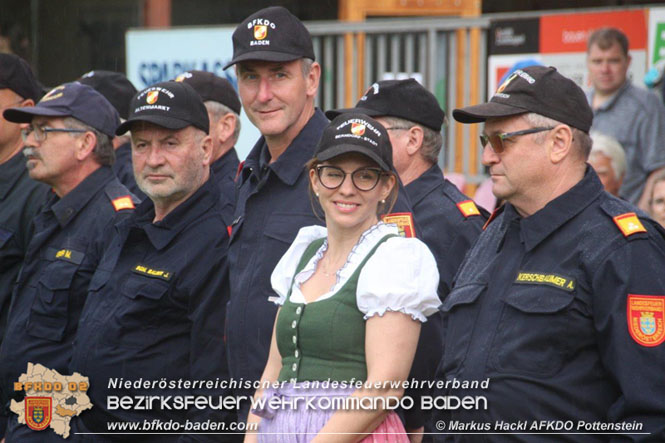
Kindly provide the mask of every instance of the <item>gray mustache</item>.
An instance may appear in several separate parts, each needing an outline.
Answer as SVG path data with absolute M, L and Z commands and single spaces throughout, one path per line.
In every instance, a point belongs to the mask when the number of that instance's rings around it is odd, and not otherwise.
M 40 156 L 38 152 L 34 147 L 27 146 L 23 148 L 22 152 L 25 157 L 30 157 L 40 158 Z

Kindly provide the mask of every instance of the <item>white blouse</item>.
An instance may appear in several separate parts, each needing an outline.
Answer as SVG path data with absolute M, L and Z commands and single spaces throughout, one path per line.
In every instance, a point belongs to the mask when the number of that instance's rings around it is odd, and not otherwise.
M 434 257 L 426 245 L 417 238 L 391 237 L 381 244 L 360 272 L 357 288 L 357 306 L 366 319 L 375 315 L 382 315 L 387 311 L 399 311 L 410 315 L 416 320 L 426 322 L 426 317 L 437 311 L 440 301 L 437 294 L 439 275 Z M 295 303 L 307 303 L 299 287 L 314 274 L 317 264 L 327 249 L 327 239 L 294 280 L 293 276 L 305 250 L 314 240 L 328 237 L 326 227 L 316 226 L 309 226 L 301 228 L 295 240 L 278 263 L 271 276 L 271 285 L 279 297 L 274 302 L 279 305 L 283 304 L 293 281 L 291 301 Z M 331 290 L 318 298 L 315 302 L 331 297 L 345 284 L 371 249 L 387 234 L 399 234 L 396 225 L 380 222 L 364 232 L 350 253 L 346 262 L 336 273 L 337 279 Z

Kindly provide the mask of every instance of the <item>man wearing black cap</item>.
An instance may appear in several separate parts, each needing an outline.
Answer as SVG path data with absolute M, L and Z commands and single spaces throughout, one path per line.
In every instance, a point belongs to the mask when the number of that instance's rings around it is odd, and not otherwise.
M 86 84 L 92 87 L 105 97 L 114 107 L 118 112 L 123 122 L 128 118 L 130 101 L 137 91 L 133 84 L 123 74 L 111 71 L 97 70 L 93 70 L 83 75 L 77 80 L 81 83 Z M 114 137 L 113 142 L 116 159 L 112 168 L 119 180 L 136 196 L 142 200 L 145 199 L 145 195 L 138 187 L 134 178 L 131 157 L 131 144 L 128 136 L 124 135 Z
M 235 198 L 235 178 L 238 172 L 239 160 L 234 146 L 238 139 L 241 125 L 240 117 L 241 105 L 237 94 L 230 82 L 209 72 L 192 70 L 179 75 L 175 80 L 184 82 L 193 87 L 203 100 L 207 110 L 210 123 L 210 134 L 213 144 L 211 168 L 220 187 L 222 198 L 229 202 L 229 224 L 231 223 L 233 214 L 233 202 Z
M 585 163 L 591 148 L 589 132 L 593 114 L 580 87 L 551 68 L 536 66 L 517 70 L 499 88 L 489 103 L 454 110 L 453 117 L 463 123 L 485 122 L 482 159 L 491 174 L 494 194 L 507 203 L 495 212 L 459 270 L 453 288 L 443 305 L 445 332 L 444 354 L 440 369 L 449 386 L 444 395 L 485 397 L 475 408 L 438 411 L 445 423 L 491 424 L 480 432 L 553 432 L 556 436 L 538 436 L 539 440 L 597 441 L 598 435 L 574 435 L 603 431 L 618 438 L 620 432 L 643 432 L 651 434 L 621 436 L 629 440 L 665 441 L 665 386 L 662 382 L 662 369 L 665 365 L 665 274 L 665 241 L 662 229 L 637 208 L 606 193 L 594 170 Z M 441 440 L 481 440 L 485 436 L 441 434 Z M 531 441 L 534 437 L 514 434 L 509 437 L 493 436 L 492 441 Z M 458 389 L 453 381 L 481 382 L 477 387 Z M 571 423 L 554 429 L 542 425 L 549 420 Z
M 148 197 L 130 218 L 119 224 L 89 288 L 88 301 L 82 314 L 70 369 L 90 377 L 89 396 L 95 407 L 84 412 L 74 426 L 76 432 L 112 432 L 110 422 L 157 423 L 177 422 L 180 431 L 195 431 L 207 422 L 222 422 L 229 412 L 191 405 L 182 409 L 169 400 L 180 396 L 202 396 L 217 399 L 225 394 L 224 389 L 213 382 L 226 379 L 227 370 L 222 328 L 228 292 L 227 250 L 228 238 L 218 188 L 211 177 L 210 168 L 212 149 L 207 111 L 199 95 L 186 83 L 162 82 L 141 91 L 132 99 L 129 118 L 117 130 L 117 135 L 131 130 L 134 172 L 139 186 Z M 120 396 L 145 396 L 169 398 L 158 406 L 142 409 L 139 404 L 131 408 L 114 407 L 111 399 Z M 111 381 L 118 378 L 147 380 L 164 383 L 113 387 Z M 141 435 L 140 441 L 180 441 L 189 437 L 182 435 Z M 210 381 L 213 387 L 187 384 L 182 381 Z M 143 426 L 139 431 L 154 432 L 161 429 Z M 185 422 L 193 427 L 185 429 Z
M 409 196 L 415 217 L 420 227 L 419 237 L 426 243 L 436 258 L 440 277 L 438 292 L 441 301 L 447 296 L 452 286 L 453 278 L 466 253 L 476 240 L 486 219 L 472 200 L 459 191 L 456 186 L 444 178 L 441 170 L 437 163 L 443 140 L 441 129 L 445 119 L 445 114 L 434 96 L 414 79 L 381 81 L 373 84 L 353 108 L 326 111 L 326 115 L 331 118 L 343 113 L 360 111 L 376 118 L 387 130 L 392 144 L 395 168 Z M 441 356 L 441 318 L 437 315 L 431 317 L 424 323 L 411 377 L 420 380 L 431 380 Z M 425 414 L 417 407 L 406 412 L 406 429 L 417 429 L 426 424 Z
M 45 200 L 48 192 L 48 186 L 29 178 L 24 159 L 20 152 L 23 145 L 19 125 L 6 120 L 0 114 L 0 191 L 0 270 L 0 343 L 4 334 L 10 303 L 12 287 L 24 258 L 33 230 L 32 220 Z M 43 94 L 27 62 L 14 54 L 0 54 L 0 111 L 13 107 L 33 106 Z M 0 405 L 0 439 L 4 433 L 7 421 L 2 419 L 5 405 Z
M 307 193 L 308 177 L 303 166 L 313 155 L 313 151 L 328 120 L 314 105 L 321 69 L 315 58 L 311 38 L 305 26 L 283 7 L 269 7 L 252 14 L 239 25 L 233 35 L 234 54 L 230 65 L 236 64 L 239 93 L 245 112 L 262 135 L 244 162 L 237 179 L 238 191 L 229 249 L 231 293 L 226 331 L 230 370 L 233 378 L 259 380 L 267 359 L 276 310 L 276 306 L 269 301 L 275 296 L 270 284 L 270 276 L 276 264 L 292 242 L 301 227 L 321 223 L 313 214 Z M 252 396 L 253 389 L 237 390 L 236 395 Z M 240 418 L 247 415 L 247 404 Z
M 12 305 L 4 339 L 0 348 L 0 381 L 3 392 L 2 405 L 6 404 L 10 397 L 20 402 L 22 396 L 39 396 L 38 392 L 14 392 L 13 385 L 26 370 L 29 363 L 40 364 L 66 375 L 72 351 L 72 343 L 91 278 L 99 263 L 108 237 L 115 223 L 129 216 L 134 208 L 133 196 L 117 179 L 110 168 L 114 157 L 111 139 L 119 123 L 118 114 L 108 101 L 91 87 L 75 82 L 64 84 L 53 89 L 34 106 L 5 109 L 3 116 L 10 121 L 23 124 L 24 153 L 30 177 L 50 186 L 54 190 L 34 221 L 34 231 L 12 297 Z M 45 441 L 62 439 L 52 432 L 36 432 L 18 423 L 16 415 L 11 414 L 6 441 Z

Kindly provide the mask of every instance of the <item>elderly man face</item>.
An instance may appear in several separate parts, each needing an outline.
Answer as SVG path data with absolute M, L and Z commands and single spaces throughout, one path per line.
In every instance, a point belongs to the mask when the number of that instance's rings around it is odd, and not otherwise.
M 30 125 L 24 125 L 25 145 L 23 152 L 27 159 L 26 166 L 32 179 L 40 181 L 55 187 L 62 185 L 76 175 L 80 159 L 77 156 L 78 147 L 76 138 L 82 135 L 83 130 L 66 127 L 65 123 L 63 118 L 34 117 Z
M 623 181 L 623 177 L 617 177 L 615 170 L 612 164 L 612 159 L 601 152 L 593 152 L 588 161 L 598 175 L 606 191 L 618 197 L 619 189 Z
M 212 144 L 210 138 L 202 131 L 191 126 L 178 130 L 172 130 L 148 123 L 136 123 L 132 129 L 132 159 L 136 181 L 141 190 L 154 202 L 156 207 L 168 209 L 173 208 L 193 194 L 208 179 Z

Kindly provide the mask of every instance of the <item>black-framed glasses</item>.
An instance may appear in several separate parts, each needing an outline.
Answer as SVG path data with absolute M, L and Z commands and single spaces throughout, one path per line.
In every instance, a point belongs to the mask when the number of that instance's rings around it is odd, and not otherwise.
M 537 133 L 547 131 L 554 129 L 554 127 L 538 127 L 507 133 L 501 133 L 489 135 L 480 135 L 481 148 L 484 148 L 489 143 L 492 150 L 497 154 L 501 154 L 505 149 L 503 142 L 505 139 L 513 137 Z
M 34 132 L 34 139 L 38 142 L 42 142 L 46 140 L 48 133 L 52 132 L 71 133 L 83 133 L 88 132 L 84 129 L 66 128 L 55 128 L 43 126 L 30 126 L 21 130 L 21 133 L 23 141 L 26 142 L 30 134 Z
M 337 189 L 342 185 L 347 175 L 350 175 L 352 182 L 357 189 L 361 191 L 369 191 L 375 188 L 384 172 L 380 169 L 376 168 L 361 168 L 349 173 L 338 167 L 325 165 L 319 165 L 316 169 L 320 183 L 327 189 Z
M 411 129 L 411 127 L 403 126 L 394 126 L 390 127 L 385 127 L 386 131 L 395 130 L 407 130 Z

